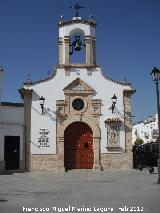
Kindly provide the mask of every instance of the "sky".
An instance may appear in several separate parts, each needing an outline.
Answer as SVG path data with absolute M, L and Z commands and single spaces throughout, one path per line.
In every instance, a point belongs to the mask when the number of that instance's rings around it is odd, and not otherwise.
M 150 74 L 154 66 L 160 67 L 160 0 L 79 0 L 80 5 L 86 7 L 80 10 L 80 15 L 83 19 L 87 19 L 92 14 L 97 23 L 96 34 L 97 56 L 97 62 L 102 68 L 103 73 L 114 80 L 122 81 L 124 77 L 136 89 L 136 93 L 132 97 L 132 110 L 133 122 L 142 120 L 149 116 L 156 113 L 156 94 L 155 85 L 151 78 Z M 56 64 L 58 64 L 58 22 L 62 13 L 65 19 L 71 19 L 76 14 L 70 7 L 77 1 L 68 0 L 0 0 L 0 63 L 5 70 L 3 82 L 3 88 L 2 101 L 17 102 L 22 101 L 17 90 L 23 86 L 23 82 L 27 80 L 29 74 L 31 76 L 31 80 L 34 81 L 43 79 L 47 77 L 49 71 L 51 72 Z

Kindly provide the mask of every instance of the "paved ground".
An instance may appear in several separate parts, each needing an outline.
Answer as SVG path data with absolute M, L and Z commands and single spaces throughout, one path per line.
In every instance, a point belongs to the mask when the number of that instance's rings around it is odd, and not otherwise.
M 109 171 L 105 172 L 83 171 L 72 171 L 63 173 L 45 172 L 38 172 L 7 175 L 0 175 L 0 213 L 6 213 L 39 212 L 50 212 L 48 213 L 57 212 L 111 212 L 115 213 L 124 212 L 133 212 L 156 213 L 160 213 L 160 185 L 156 185 L 157 179 L 157 174 L 150 174 L 146 171 L 141 172 L 134 170 L 130 170 L 128 171 Z

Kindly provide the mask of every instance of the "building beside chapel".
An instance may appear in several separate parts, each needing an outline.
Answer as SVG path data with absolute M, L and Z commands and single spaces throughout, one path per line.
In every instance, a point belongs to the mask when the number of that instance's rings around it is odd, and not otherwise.
M 136 140 L 137 139 L 142 139 L 144 143 L 156 142 L 158 138 L 158 114 L 153 115 L 155 116 L 150 116 L 142 121 L 136 122 L 138 123 L 133 124 L 132 135 L 132 144 L 133 142 L 133 145 Z
M 19 171 L 47 170 L 54 171 L 63 171 L 71 169 L 91 169 L 96 170 L 125 169 L 132 168 L 132 135 L 131 112 L 131 96 L 135 91 L 128 83 L 115 81 L 105 76 L 101 68 L 96 61 L 96 22 L 91 18 L 84 20 L 81 17 L 77 16 L 70 20 L 61 19 L 58 24 L 59 30 L 58 48 L 59 54 L 59 60 L 53 72 L 48 78 L 34 82 L 29 79 L 19 91 L 24 102 L 24 104 L 13 106 L 18 110 L 21 115 L 15 117 L 20 118 L 18 122 L 14 121 L 13 123 L 21 124 L 21 128 L 20 132 L 17 131 L 15 136 L 19 136 L 19 143 L 15 142 L 16 138 L 9 142 L 18 144 L 19 162 Z M 7 139 L 4 137 L 12 135 L 12 131 L 6 126 L 7 132 L 0 132 L 0 147 L 1 145 L 0 162 L 1 170 L 6 170 L 6 160 L 3 155 L 7 152 Z M 78 55 L 83 50 L 85 58 L 83 62 L 72 63 L 71 59 L 74 54 Z M 7 108 L 4 103 L 0 105 L 1 115 L 3 110 Z M 0 117 L 0 125 L 3 125 L 2 117 Z M 9 151 L 17 152 L 14 149 Z M 11 116 L 7 117 L 10 121 Z

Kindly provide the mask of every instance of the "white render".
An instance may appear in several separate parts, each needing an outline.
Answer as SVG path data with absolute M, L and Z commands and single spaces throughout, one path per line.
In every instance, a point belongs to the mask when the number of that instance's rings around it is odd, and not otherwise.
M 139 138 L 141 139 L 145 142 L 143 143 L 154 142 L 157 140 L 158 134 L 158 115 L 156 114 L 153 116 L 151 116 L 146 119 L 143 121 L 138 122 L 133 125 L 132 134 L 132 141 L 133 145 L 135 141 L 138 137 Z
M 63 89 L 74 80 L 78 77 L 83 81 L 89 85 L 95 90 L 97 94 L 94 98 L 97 99 L 101 99 L 103 104 L 102 109 L 102 113 L 100 125 L 101 125 L 101 153 L 107 153 L 106 146 L 107 136 L 107 132 L 104 121 L 109 118 L 117 117 L 117 113 L 113 114 L 112 113 L 110 108 L 112 104 L 111 98 L 115 93 L 118 99 L 116 106 L 117 110 L 119 111 L 118 116 L 122 121 L 121 129 L 120 134 L 120 144 L 125 150 L 125 142 L 124 125 L 123 127 L 124 119 L 123 92 L 124 89 L 130 89 L 130 86 L 124 86 L 116 83 L 104 77 L 101 73 L 100 67 L 93 70 L 91 77 L 87 74 L 87 70 L 83 69 L 79 69 L 79 75 L 76 74 L 77 69 L 73 69 L 69 76 L 65 76 L 65 70 L 61 69 L 57 69 L 56 73 L 54 77 L 50 79 L 40 83 L 36 83 L 29 88 L 34 90 L 33 95 L 32 101 L 31 122 L 31 134 L 32 150 L 32 154 L 56 154 L 56 113 L 55 115 L 56 109 L 56 100 L 64 100 L 65 97 Z M 43 128 L 49 129 L 50 135 L 50 147 L 43 149 L 37 147 L 37 140 L 39 136 L 39 131 Z M 51 120 L 49 116 L 41 114 L 40 102 L 39 99 L 41 96 L 45 97 L 45 108 L 49 108 L 53 112 L 52 115 L 55 119 Z
M 4 106 L 0 105 L 0 145 L 0 161 L 3 162 L 4 162 L 4 137 L 7 136 L 20 136 L 20 170 L 23 171 L 24 171 L 24 154 L 25 150 L 24 139 L 24 109 L 23 107 L 9 106 Z

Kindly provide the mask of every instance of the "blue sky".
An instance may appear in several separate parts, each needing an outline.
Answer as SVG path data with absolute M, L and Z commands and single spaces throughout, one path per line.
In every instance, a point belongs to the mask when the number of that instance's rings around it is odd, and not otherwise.
M 91 13 L 98 24 L 96 29 L 97 49 L 97 64 L 101 65 L 104 73 L 108 76 L 115 80 L 122 80 L 125 76 L 137 91 L 132 100 L 132 110 L 135 117 L 133 121 L 139 121 L 156 112 L 156 101 L 155 86 L 151 78 L 150 73 L 154 65 L 160 68 L 160 0 L 80 0 L 80 4 L 86 8 L 80 10 L 80 16 L 87 19 Z M 62 13 L 65 19 L 71 19 L 75 13 L 69 8 L 77 1 L 69 0 L 0 0 L 0 64 L 4 67 L 5 71 L 3 85 L 3 93 L 2 100 L 17 102 L 21 101 L 20 97 L 17 91 L 22 85 L 27 78 L 27 74 L 31 74 L 32 81 L 46 78 L 48 71 L 52 71 L 54 66 L 58 63 L 58 47 L 57 43 L 58 37 L 58 28 L 57 23 Z

